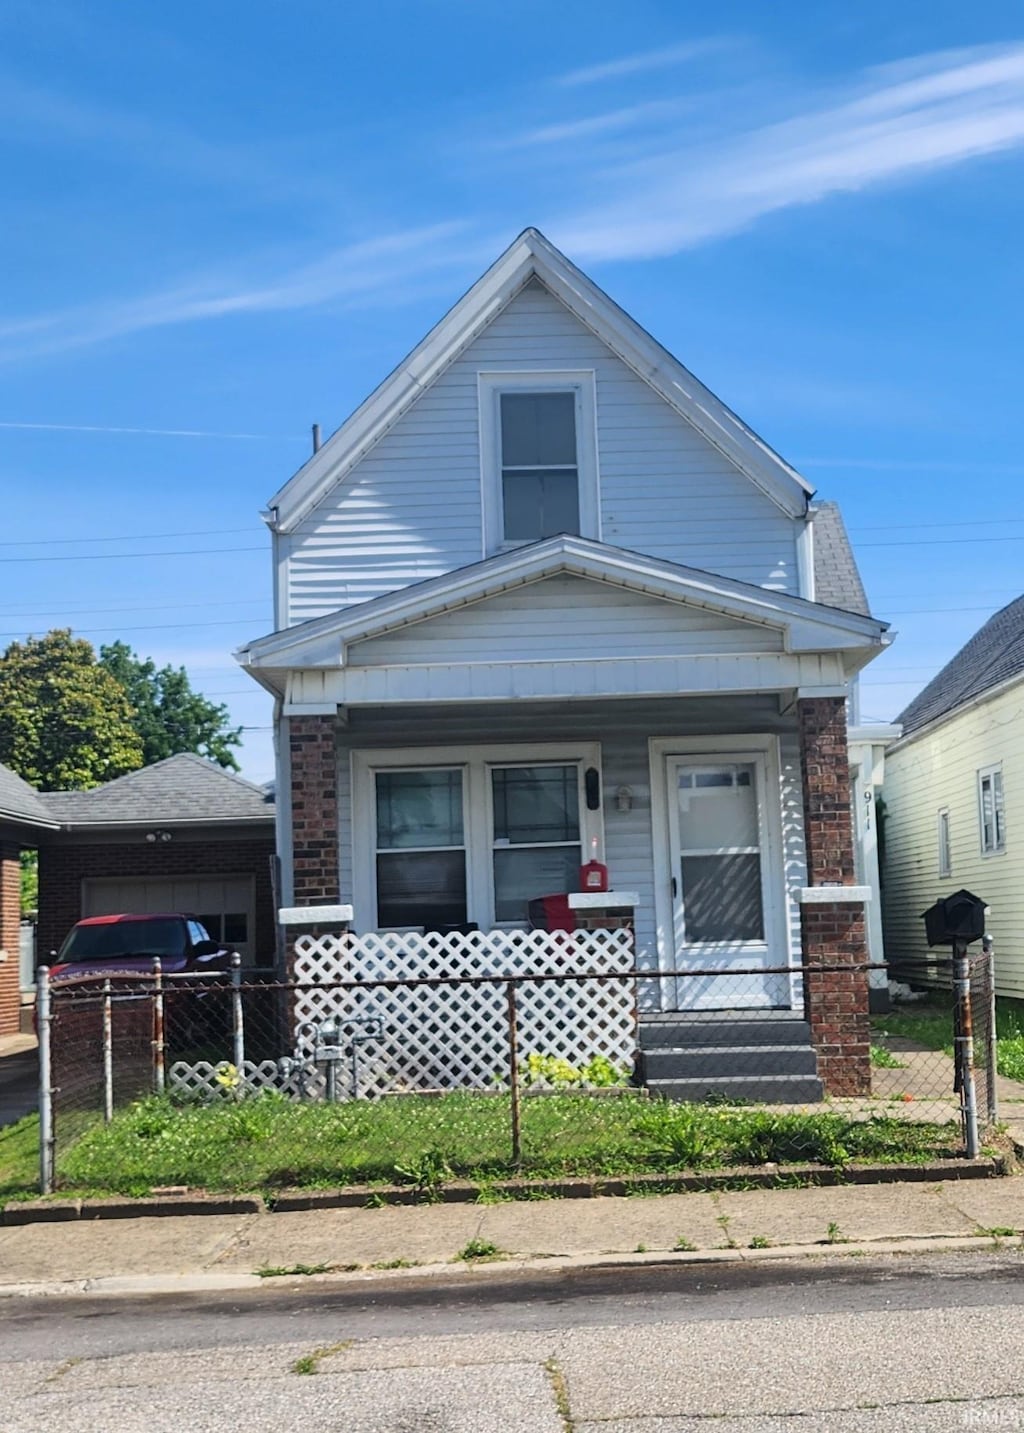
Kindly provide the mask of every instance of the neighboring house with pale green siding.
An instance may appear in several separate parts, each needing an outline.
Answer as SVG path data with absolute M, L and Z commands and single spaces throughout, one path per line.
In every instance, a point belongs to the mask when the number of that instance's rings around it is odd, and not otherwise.
M 889 748 L 885 760 L 884 899 L 885 949 L 891 967 L 928 953 L 921 912 L 938 898 L 966 886 L 990 906 L 988 928 L 995 941 L 997 992 L 1024 999 L 1024 595 L 994 615 L 899 716 L 904 736 Z

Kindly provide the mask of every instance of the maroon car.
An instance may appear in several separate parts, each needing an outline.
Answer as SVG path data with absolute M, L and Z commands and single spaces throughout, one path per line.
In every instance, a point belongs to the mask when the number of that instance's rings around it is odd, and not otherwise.
M 51 969 L 51 977 L 57 979 L 111 972 L 128 973 L 152 971 L 154 958 L 159 957 L 164 972 L 170 974 L 223 972 L 231 968 L 232 951 L 211 938 L 203 925 L 194 917 L 182 914 L 113 914 L 86 918 L 75 925 L 63 943 Z

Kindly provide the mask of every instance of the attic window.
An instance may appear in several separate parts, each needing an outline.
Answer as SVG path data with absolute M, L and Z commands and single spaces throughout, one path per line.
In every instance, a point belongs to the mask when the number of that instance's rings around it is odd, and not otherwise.
M 489 552 L 562 534 L 597 536 L 597 487 L 593 374 L 558 372 L 481 373 L 481 447 L 486 547 Z

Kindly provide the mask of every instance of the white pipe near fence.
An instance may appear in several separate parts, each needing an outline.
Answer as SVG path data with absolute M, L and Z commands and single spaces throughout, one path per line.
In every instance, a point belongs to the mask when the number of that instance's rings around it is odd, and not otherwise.
M 40 1164 L 40 1190 L 44 1195 L 53 1192 L 54 1168 L 53 1096 L 51 1068 L 51 996 L 49 967 L 44 965 L 39 968 L 37 975 L 38 1069 L 39 1074 Z

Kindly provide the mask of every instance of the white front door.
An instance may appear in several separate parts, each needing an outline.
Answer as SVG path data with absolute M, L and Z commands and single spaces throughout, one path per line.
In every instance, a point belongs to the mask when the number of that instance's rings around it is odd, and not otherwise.
M 671 963 L 677 971 L 693 970 L 665 982 L 665 1001 L 673 1009 L 732 1009 L 784 1007 L 790 1003 L 789 976 L 762 974 L 763 968 L 787 964 L 781 875 L 775 856 L 775 834 L 770 802 L 778 803 L 778 791 L 769 789 L 767 757 L 764 752 L 667 756 L 666 766 L 671 902 Z

